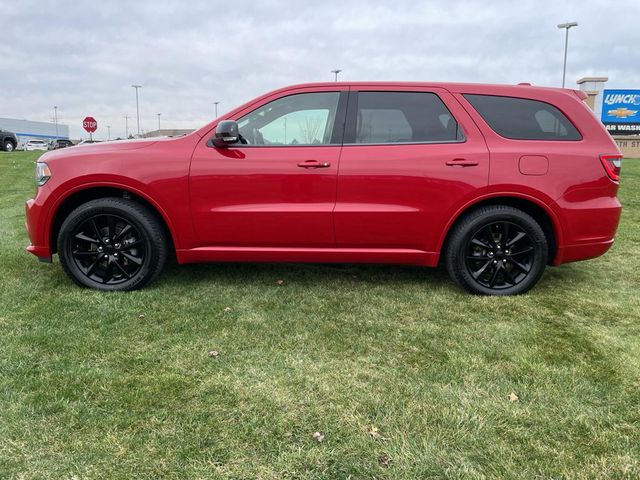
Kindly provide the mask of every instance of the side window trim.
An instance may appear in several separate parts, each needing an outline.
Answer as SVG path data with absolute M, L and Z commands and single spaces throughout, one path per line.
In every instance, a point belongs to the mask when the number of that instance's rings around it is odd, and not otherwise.
M 245 113 L 241 117 L 232 119 L 236 121 L 242 118 L 265 106 L 271 102 L 290 96 L 308 93 L 326 93 L 337 92 L 339 95 L 331 137 L 331 142 L 327 144 L 296 145 L 288 144 L 283 145 L 261 144 L 243 144 L 239 143 L 228 146 L 234 149 L 243 148 L 275 148 L 326 147 L 332 147 L 341 146 L 345 128 L 345 121 L 347 108 L 347 104 L 350 92 L 347 90 L 321 90 L 319 91 L 293 93 L 276 98 L 270 99 L 269 102 L 264 103 Z
M 422 145 L 445 144 L 453 144 L 466 143 L 467 139 L 462 125 L 454 115 L 445 101 L 437 92 L 428 90 L 370 90 L 350 90 L 346 116 L 346 123 L 343 140 L 343 146 L 383 146 L 406 145 Z M 386 93 L 390 92 L 427 93 L 435 95 L 442 103 L 449 112 L 452 119 L 456 121 L 462 138 L 454 140 L 421 141 L 413 142 L 375 143 L 356 143 L 357 126 L 358 96 L 360 92 L 375 92 Z

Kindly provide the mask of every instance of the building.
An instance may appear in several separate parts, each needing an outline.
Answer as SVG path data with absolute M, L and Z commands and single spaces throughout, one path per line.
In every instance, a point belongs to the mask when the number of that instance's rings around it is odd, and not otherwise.
M 171 136 L 171 137 L 183 135 L 188 134 L 194 131 L 194 129 L 163 129 L 147 132 L 141 135 L 142 138 L 158 137 L 165 136 Z
M 31 121 L 22 119 L 0 118 L 0 129 L 12 132 L 15 134 L 18 140 L 18 149 L 28 141 L 34 139 L 47 141 L 57 139 L 55 138 L 65 139 L 69 139 L 69 129 L 68 125 L 43 122 Z

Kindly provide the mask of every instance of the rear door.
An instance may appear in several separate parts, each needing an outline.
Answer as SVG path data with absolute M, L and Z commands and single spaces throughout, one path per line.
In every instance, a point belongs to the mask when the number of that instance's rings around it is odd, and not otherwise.
M 350 93 L 344 144 L 341 156 L 334 216 L 337 247 L 398 249 L 414 249 L 430 252 L 437 251 L 445 226 L 457 209 L 486 189 L 489 171 L 489 153 L 483 137 L 464 109 L 446 90 L 437 88 L 393 87 L 354 87 Z

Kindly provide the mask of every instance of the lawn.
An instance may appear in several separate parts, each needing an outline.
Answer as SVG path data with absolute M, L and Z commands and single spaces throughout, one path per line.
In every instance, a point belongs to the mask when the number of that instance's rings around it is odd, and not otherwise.
M 398 479 L 435 478 L 640 478 L 640 161 L 625 160 L 620 195 L 625 208 L 616 243 L 610 252 L 598 259 L 548 269 L 538 286 L 526 296 L 490 299 L 461 293 L 442 271 L 408 267 L 246 264 L 171 266 L 145 291 L 107 294 L 75 287 L 56 262 L 42 265 L 26 252 L 23 201 L 32 194 L 35 152 L 0 153 L 0 478 L 39 479 L 43 478 Z

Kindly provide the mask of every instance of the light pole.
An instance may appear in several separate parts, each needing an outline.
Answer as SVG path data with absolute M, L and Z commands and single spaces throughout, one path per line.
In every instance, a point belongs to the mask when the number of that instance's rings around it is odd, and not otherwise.
M 566 72 L 567 59 L 568 41 L 569 29 L 573 27 L 577 27 L 579 22 L 567 22 L 556 26 L 560 29 L 566 29 L 565 39 L 564 56 L 563 69 L 562 84 L 562 88 L 566 87 L 565 86 Z
M 108 132 L 108 140 L 110 140 L 110 131 L 111 127 L 110 125 L 106 125 Z
M 136 84 L 132 85 L 136 92 L 136 102 L 137 122 L 137 132 L 138 138 L 140 135 L 140 128 L 139 107 L 139 103 L 138 90 L 143 87 L 140 85 L 134 85 Z
M 56 141 L 58 138 L 58 124 L 57 109 L 58 109 L 57 105 L 54 105 L 54 118 L 56 134 Z
M 157 113 L 158 121 L 158 135 L 160 135 L 161 126 L 160 121 L 160 116 L 162 115 L 161 113 Z
M 219 101 L 215 101 L 214 103 L 213 101 L 214 107 L 215 118 L 219 117 L 218 116 L 218 104 L 220 103 Z
M 338 74 L 342 72 L 342 70 L 340 69 L 335 69 L 331 71 L 335 75 L 334 80 L 336 83 L 338 80 Z
M 129 137 L 128 126 L 128 120 L 129 116 L 127 115 L 124 116 L 125 122 L 125 134 L 126 132 L 125 138 L 127 138 Z

